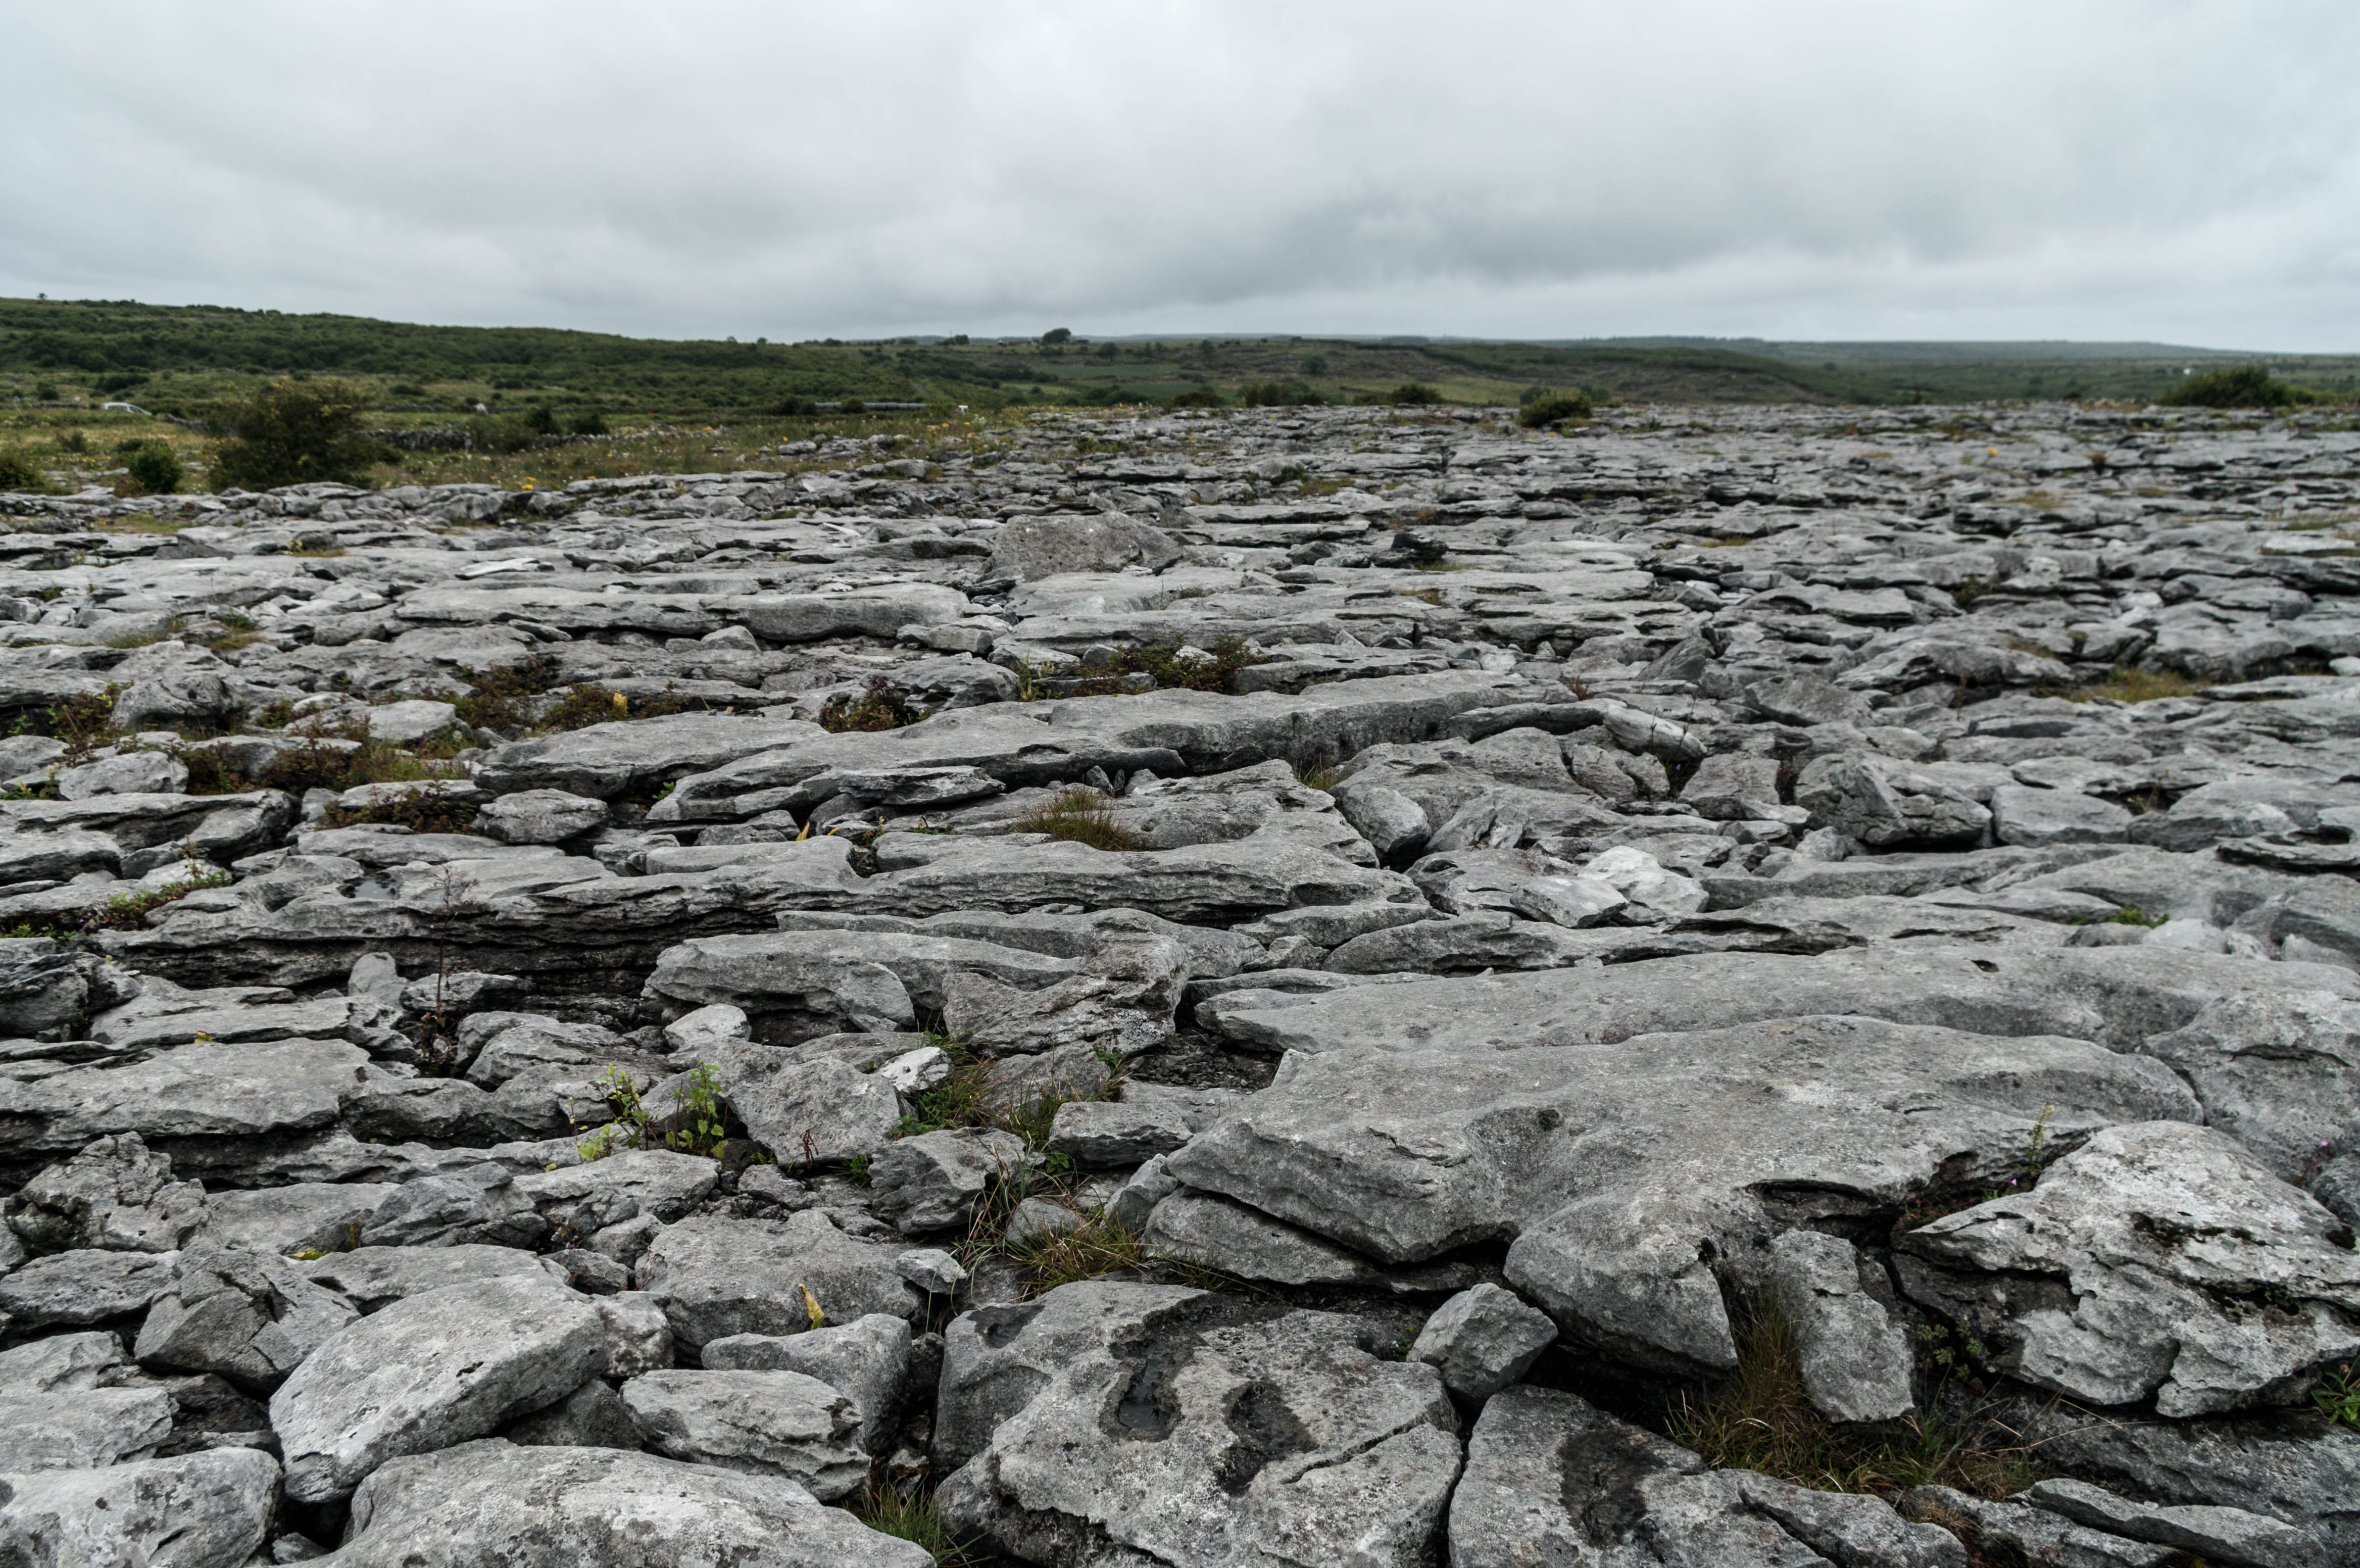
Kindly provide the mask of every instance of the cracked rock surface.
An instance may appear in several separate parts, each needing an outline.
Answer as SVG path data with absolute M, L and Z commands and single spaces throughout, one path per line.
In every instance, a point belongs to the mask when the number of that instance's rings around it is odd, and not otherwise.
M 2005 1560 L 2331 1565 L 2360 1558 L 2360 437 L 2324 410 L 2271 418 L 2039 405 L 2003 409 L 1614 408 L 1562 433 L 1521 432 L 1502 411 L 1266 410 L 942 429 L 915 454 L 840 436 L 779 451 L 776 470 L 586 480 L 560 490 L 307 485 L 261 495 L 0 497 L 0 1561 L 923 1564 L 878 1499 L 936 1508 L 981 1564 L 1926 1565 Z M 2025 1464 L 1852 1495 L 1748 1468 L 1688 1413 L 1741 1391 L 1776 1350 L 1795 1420 L 1853 1446 L 1922 1429 L 2016 1433 Z

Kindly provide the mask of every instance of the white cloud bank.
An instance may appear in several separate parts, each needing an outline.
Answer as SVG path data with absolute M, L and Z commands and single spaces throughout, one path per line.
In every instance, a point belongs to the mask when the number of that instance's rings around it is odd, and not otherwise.
M 162 4 L 97 0 L 38 6 L 0 2 L 0 57 L 11 92 L 0 126 L 0 292 L 335 310 L 403 319 L 774 338 L 928 332 L 1392 332 L 1544 337 L 1682 332 L 1795 337 L 2132 337 L 2296 351 L 2360 350 L 2360 147 L 2350 112 L 2360 12 L 2338 4 Z

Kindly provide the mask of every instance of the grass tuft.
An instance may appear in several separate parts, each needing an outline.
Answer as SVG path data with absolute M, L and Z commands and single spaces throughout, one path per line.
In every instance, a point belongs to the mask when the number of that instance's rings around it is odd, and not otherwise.
M 1023 816 L 1012 825 L 1015 832 L 1045 834 L 1057 840 L 1081 843 L 1097 850 L 1120 852 L 1138 850 L 1138 840 L 1115 821 L 1098 793 L 1083 786 L 1065 790 L 1050 802 Z
M 907 1491 L 872 1484 L 850 1507 L 850 1511 L 873 1531 L 913 1542 L 931 1553 L 938 1568 L 965 1568 L 974 1561 L 974 1542 L 958 1538 L 930 1489 L 913 1487 Z
M 2040 1477 L 2028 1446 L 1993 1446 L 1983 1426 L 1924 1413 L 1882 1428 L 1837 1427 L 1813 1409 L 1803 1384 L 1798 1337 L 1774 1300 L 1761 1297 L 1741 1305 L 1732 1321 L 1739 1354 L 1739 1368 L 1721 1387 L 1702 1397 L 1685 1396 L 1672 1412 L 1666 1434 L 1717 1467 L 1751 1469 L 1818 1490 L 1887 1495 L 1922 1485 L 1941 1485 L 1979 1497 L 2000 1498 L 2021 1490 Z

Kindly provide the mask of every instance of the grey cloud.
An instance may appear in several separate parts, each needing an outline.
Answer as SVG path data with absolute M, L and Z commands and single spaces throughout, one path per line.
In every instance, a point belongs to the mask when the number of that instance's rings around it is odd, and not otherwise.
M 15 99 L 0 140 L 0 290 L 354 311 L 408 319 L 543 323 L 662 334 L 811 334 L 947 330 L 1349 330 L 1548 335 L 1669 330 L 1807 335 L 2161 336 L 2292 348 L 2350 348 L 2360 280 L 2360 149 L 2341 131 L 2360 17 L 2334 5 L 1267 6 L 580 5 L 160 7 L 87 3 L 0 16 Z

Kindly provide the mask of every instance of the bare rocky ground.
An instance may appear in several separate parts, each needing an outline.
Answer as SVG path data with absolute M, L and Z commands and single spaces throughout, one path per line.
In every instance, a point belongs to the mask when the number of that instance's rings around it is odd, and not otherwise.
M 1005 461 L 830 447 L 831 472 L 590 481 L 557 493 L 320 488 L 135 503 L 193 523 L 174 534 L 97 529 L 135 502 L 13 497 L 0 547 L 0 1559 L 30 1563 L 924 1564 L 928 1551 L 862 1524 L 899 1487 L 1005 1559 L 1062 1566 L 2360 1563 L 2360 1432 L 2319 1414 L 2360 1352 L 2360 841 L 2358 436 L 2319 422 L 2009 411 L 1619 411 L 1568 436 L 1366 410 L 1036 422 Z M 2011 1450 L 2034 1486 L 1817 1491 L 1676 1445 L 1780 1321 L 1815 1423 L 1852 1444 L 1962 1430 Z M 822 728 L 830 697 L 934 711 L 870 733 Z

